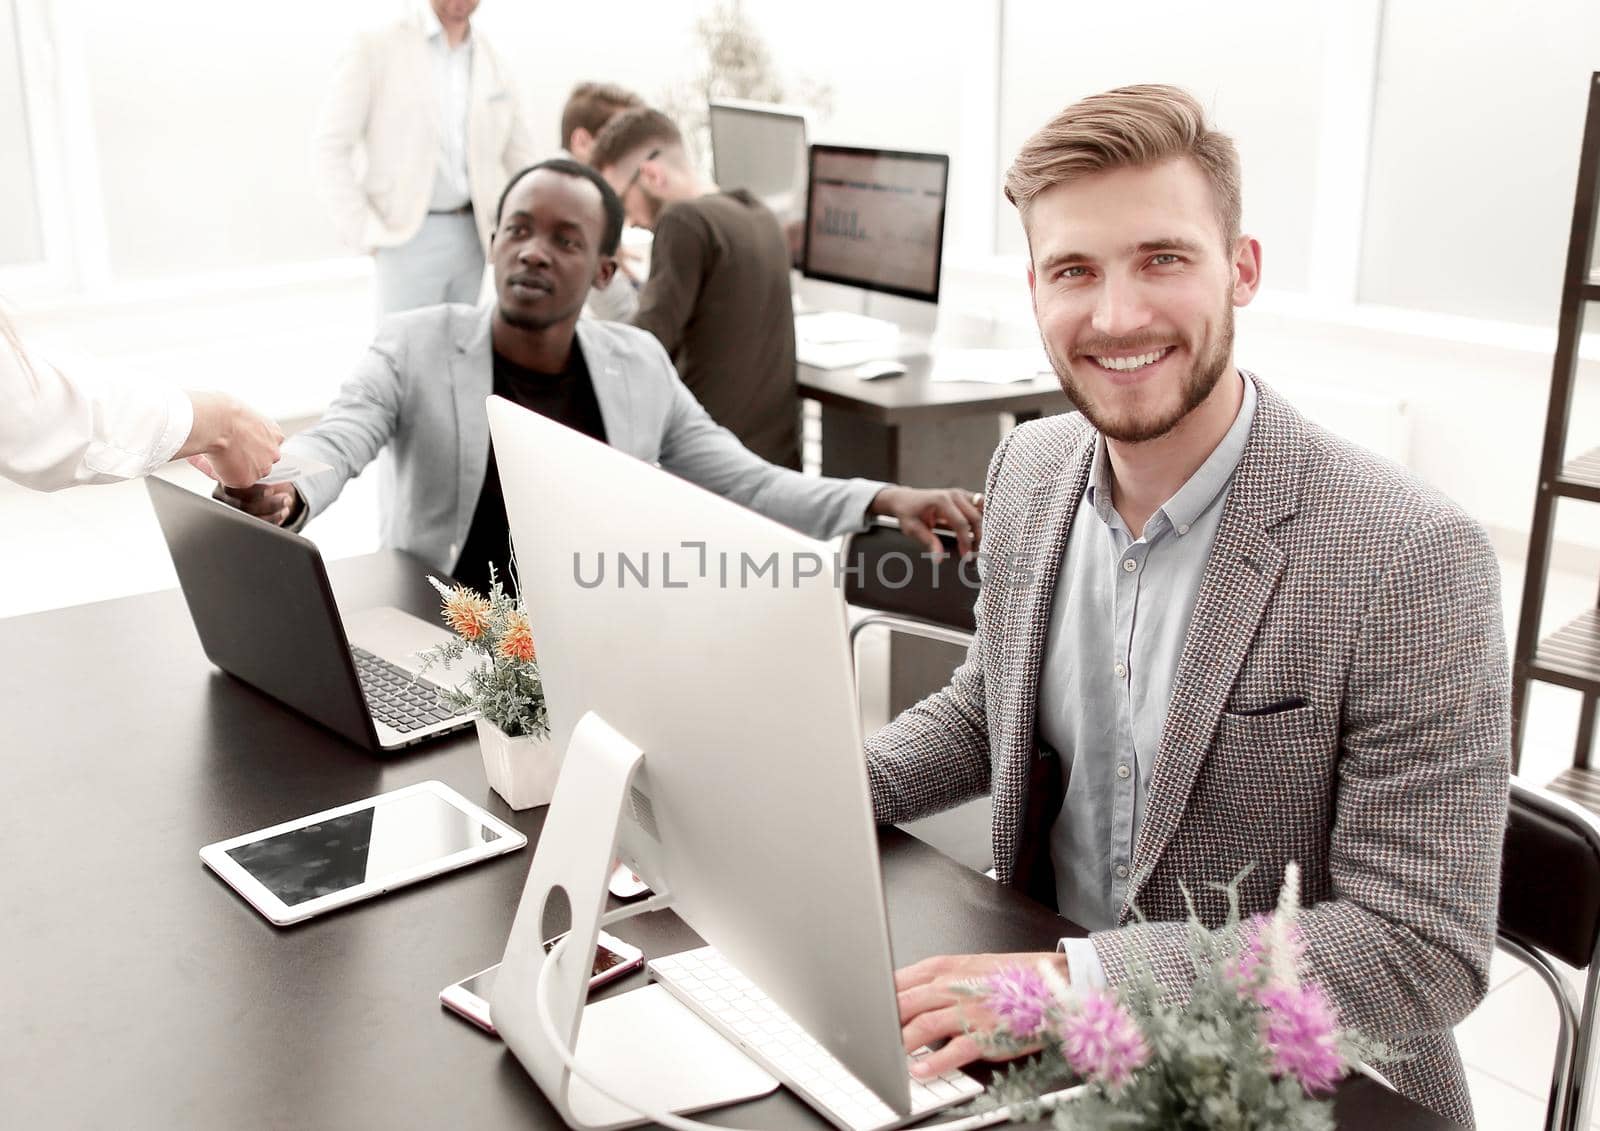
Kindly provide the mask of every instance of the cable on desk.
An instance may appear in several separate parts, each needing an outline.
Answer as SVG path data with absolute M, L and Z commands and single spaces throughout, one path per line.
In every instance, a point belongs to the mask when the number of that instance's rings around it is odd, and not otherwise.
M 570 931 L 558 940 L 547 955 L 536 984 L 535 1013 L 547 1041 L 554 1049 L 567 1070 L 610 1101 L 674 1131 L 703 1131 L 710 1128 L 719 1131 L 746 1131 L 683 1118 L 671 1112 L 656 1109 L 640 1101 L 622 1096 L 614 1083 L 608 1080 L 603 1082 L 578 1064 L 575 1053 L 569 1049 L 557 1030 L 548 1008 L 548 986 L 558 959 L 572 936 Z M 626 920 L 644 912 L 661 909 L 652 905 L 660 901 L 665 905 L 666 896 L 659 895 L 644 903 L 617 909 L 601 917 L 601 925 L 608 925 Z

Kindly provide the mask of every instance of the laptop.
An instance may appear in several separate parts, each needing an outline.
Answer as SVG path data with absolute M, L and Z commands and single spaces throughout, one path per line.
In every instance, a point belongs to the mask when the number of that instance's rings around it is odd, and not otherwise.
M 319 551 L 313 542 L 209 497 L 152 476 L 146 484 L 205 654 L 218 668 L 360 746 L 375 751 L 391 751 L 468 726 L 473 715 L 456 711 L 437 697 L 438 687 L 465 681 L 464 666 L 430 668 L 431 679 L 417 678 L 422 665 L 416 654 L 452 638 L 445 629 L 391 606 L 367 609 L 341 617 Z

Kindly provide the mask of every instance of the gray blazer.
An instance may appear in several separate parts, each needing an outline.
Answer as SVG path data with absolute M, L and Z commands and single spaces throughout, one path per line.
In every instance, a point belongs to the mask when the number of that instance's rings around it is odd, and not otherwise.
M 1256 865 L 1241 887 L 1245 914 L 1271 910 L 1288 860 L 1301 864 L 1308 974 L 1326 988 L 1346 1023 L 1412 1050 L 1416 1058 L 1381 1067 L 1401 1091 L 1454 1120 L 1471 1123 L 1470 1099 L 1450 1029 L 1483 997 L 1494 936 L 1509 766 L 1509 687 L 1497 564 L 1484 532 L 1451 502 L 1396 468 L 1316 427 L 1260 382 L 1259 410 L 1228 498 L 1179 663 L 1119 929 L 1091 936 L 1111 981 L 1126 979 L 1132 950 L 1148 954 L 1165 983 L 1185 987 L 1192 975 L 1183 926 L 1185 885 L 1208 926 L 1224 921 L 1223 897 L 1205 886 Z M 1035 718 L 1041 658 L 1062 551 L 1089 472 L 1096 433 L 1075 414 L 1027 423 L 1011 432 L 990 465 L 982 544 L 987 564 L 970 653 L 946 689 L 912 708 L 866 743 L 875 814 L 881 822 L 912 819 L 992 789 L 996 874 L 1007 883 L 1055 815 L 1031 816 L 1028 793 L 1036 762 Z M 1151 924 L 1130 926 L 1135 902 Z
M 285 451 L 318 459 L 333 470 L 297 483 L 311 518 L 331 504 L 347 482 L 379 455 L 381 539 L 384 546 L 411 552 L 442 572 L 454 570 L 484 482 L 490 445 L 485 402 L 493 387 L 489 306 L 440 305 L 401 313 L 386 320 L 365 356 L 317 424 L 287 441 Z M 679 378 L 654 336 L 631 327 L 582 319 L 576 329 L 611 446 L 817 538 L 827 538 L 865 526 L 867 506 L 884 484 L 863 480 L 818 479 L 773 466 L 746 450 L 733 435 L 714 423 Z

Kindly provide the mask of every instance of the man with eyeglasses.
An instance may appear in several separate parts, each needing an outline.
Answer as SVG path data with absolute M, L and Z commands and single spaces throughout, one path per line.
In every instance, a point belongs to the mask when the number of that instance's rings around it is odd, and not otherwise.
M 320 421 L 284 444 L 285 449 L 331 467 L 292 484 L 250 487 L 218 496 L 267 521 L 297 529 L 333 502 L 347 483 L 379 456 L 382 544 L 406 552 L 478 589 L 487 589 L 490 563 L 505 578 L 510 560 L 508 524 L 485 411 L 486 397 L 499 395 L 814 537 L 830 538 L 864 526 L 871 515 L 891 516 L 934 551 L 940 546 L 930 527 L 937 524 L 954 530 L 962 553 L 976 549 L 980 520 L 979 502 L 966 490 L 922 490 L 867 481 L 812 478 L 761 460 L 715 424 L 679 380 L 659 342 L 631 326 L 578 317 L 591 288 L 610 280 L 623 221 L 621 203 L 596 171 L 568 159 L 550 159 L 513 176 L 496 209 L 490 252 L 498 300 L 482 307 L 446 304 L 405 312 L 386 321 L 368 352 Z
M 651 268 L 631 324 L 650 331 L 669 352 L 683 380 L 714 420 L 734 433 L 750 449 L 771 462 L 791 468 L 800 467 L 800 423 L 788 245 L 778 220 L 761 202 L 741 187 L 723 192 L 696 173 L 675 123 L 658 111 L 643 107 L 617 114 L 596 137 L 589 161 L 618 192 L 629 222 L 654 231 Z

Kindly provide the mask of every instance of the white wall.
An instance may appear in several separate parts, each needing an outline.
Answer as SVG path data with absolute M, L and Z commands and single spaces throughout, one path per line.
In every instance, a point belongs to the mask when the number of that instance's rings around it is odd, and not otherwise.
M 1318 6 L 1302 0 L 1233 0 L 1226 4 L 1197 4 L 1189 0 L 1154 0 L 1122 5 L 1068 4 L 1055 0 L 1006 0 L 1000 138 L 1002 172 L 1026 138 L 1062 108 L 1086 94 L 1130 83 L 1163 82 L 1185 86 L 1206 106 L 1219 126 L 1235 138 L 1246 175 L 1243 199 L 1244 227 L 1266 245 L 1266 286 L 1293 291 L 1307 289 L 1318 154 L 1323 25 Z M 999 251 L 1020 252 L 1025 245 L 1015 212 L 1001 199 Z
M 0 264 L 28 263 L 38 260 L 43 255 L 43 240 L 32 173 L 32 156 L 16 31 L 17 27 L 13 0 L 0 0 L 0 153 L 7 156 L 0 164 L 0 215 L 6 218 L 0 226 Z
M 169 0 L 160 4 L 130 4 L 116 0 L 58 0 L 56 27 L 80 56 L 90 84 L 90 107 L 111 275 L 121 282 L 196 272 L 308 261 L 344 254 L 313 191 L 309 170 L 309 137 L 317 108 L 338 55 L 362 25 L 404 9 L 397 0 L 275 0 L 270 4 L 215 3 L 210 0 Z
M 1600 7 L 1591 0 L 1546 0 L 1525 6 L 1502 0 L 1387 0 L 1384 11 L 1360 290 L 1361 301 L 1552 327 L 1557 314 L 1590 73 L 1600 68 Z

